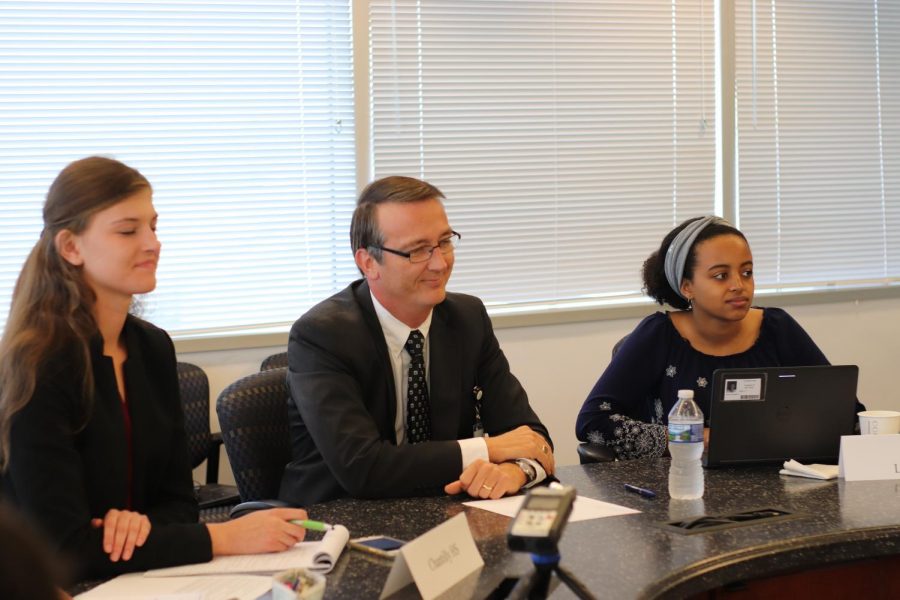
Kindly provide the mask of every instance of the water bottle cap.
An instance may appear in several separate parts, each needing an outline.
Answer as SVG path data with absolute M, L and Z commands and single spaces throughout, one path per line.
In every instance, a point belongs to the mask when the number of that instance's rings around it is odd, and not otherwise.
M 679 389 L 677 395 L 678 398 L 693 398 L 694 396 L 694 390 L 690 389 Z

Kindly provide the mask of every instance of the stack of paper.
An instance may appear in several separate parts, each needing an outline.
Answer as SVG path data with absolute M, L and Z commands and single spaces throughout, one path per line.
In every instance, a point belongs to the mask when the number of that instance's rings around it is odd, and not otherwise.
M 804 465 L 792 459 L 783 463 L 783 469 L 779 470 L 780 474 L 824 480 L 834 479 L 838 477 L 839 469 L 838 465 L 828 465 L 818 464 Z
M 247 600 L 255 600 L 272 589 L 272 576 L 248 575 L 231 575 L 147 578 L 141 573 L 134 573 L 120 576 L 76 597 L 76 600 Z
M 318 542 L 301 542 L 284 552 L 252 555 L 220 556 L 207 563 L 192 564 L 120 576 L 78 596 L 76 600 L 106 600 L 110 599 L 153 600 L 254 600 L 272 588 L 272 573 L 300 567 L 326 574 L 331 571 L 349 539 L 349 531 L 343 525 L 336 525 Z

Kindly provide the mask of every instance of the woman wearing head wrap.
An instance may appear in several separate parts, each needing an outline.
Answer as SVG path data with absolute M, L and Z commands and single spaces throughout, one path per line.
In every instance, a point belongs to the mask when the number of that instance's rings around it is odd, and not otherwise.
M 744 235 L 727 221 L 714 216 L 689 219 L 671 231 L 643 265 L 644 291 L 658 302 L 680 310 L 672 312 L 658 312 L 647 317 L 628 335 L 584 402 L 576 422 L 577 439 L 610 446 L 621 459 L 663 455 L 667 446 L 667 415 L 676 401 L 678 389 L 693 389 L 701 410 L 708 418 L 710 382 L 715 369 L 829 364 L 828 360 L 801 326 L 782 309 L 752 307 L 754 288 L 752 252 Z

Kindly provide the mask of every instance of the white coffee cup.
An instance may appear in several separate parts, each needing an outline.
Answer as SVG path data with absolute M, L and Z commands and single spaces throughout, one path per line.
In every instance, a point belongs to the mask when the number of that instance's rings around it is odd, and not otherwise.
M 860 433 L 864 435 L 895 434 L 900 433 L 900 412 L 885 410 L 873 410 L 869 411 L 863 411 L 858 413 L 860 425 Z

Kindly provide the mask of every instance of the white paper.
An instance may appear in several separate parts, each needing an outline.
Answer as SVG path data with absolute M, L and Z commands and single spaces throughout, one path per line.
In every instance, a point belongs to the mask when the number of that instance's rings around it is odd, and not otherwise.
M 142 573 L 134 573 L 117 577 L 87 592 L 75 596 L 79 600 L 255 600 L 270 590 L 272 585 L 272 577 L 255 575 L 227 575 L 192 577 L 145 578 Z
M 814 464 L 804 465 L 792 459 L 783 464 L 783 469 L 779 471 L 779 474 L 825 480 L 836 479 L 838 476 L 839 467 L 835 465 Z
M 217 557 L 208 562 L 147 571 L 145 577 L 166 577 L 196 575 L 210 575 L 226 573 L 271 573 L 294 568 L 303 568 L 322 573 L 329 573 L 349 540 L 349 531 L 343 525 L 335 525 L 333 529 L 325 533 L 323 540 L 316 542 L 300 542 L 290 549 L 280 553 L 257 554 Z
M 578 495 L 574 503 L 573 509 L 568 522 L 574 522 L 599 518 L 639 513 L 641 511 L 618 505 Z M 524 500 L 525 495 L 516 495 L 494 500 L 465 501 L 465 505 L 512 517 L 516 515 Z

